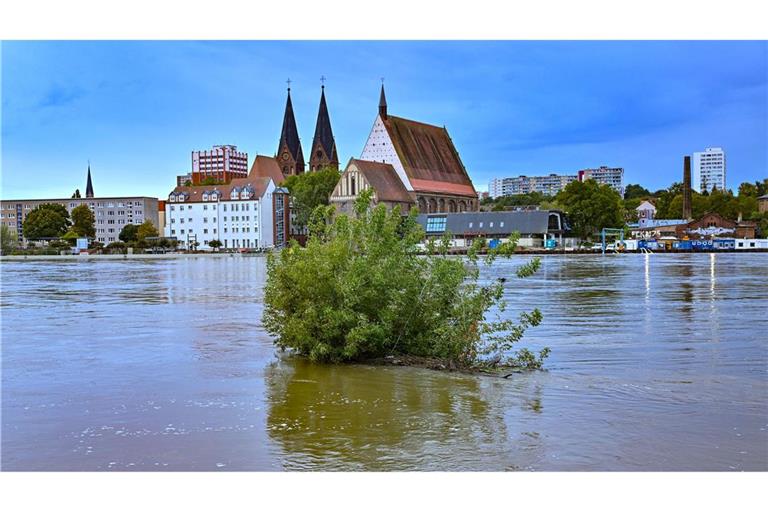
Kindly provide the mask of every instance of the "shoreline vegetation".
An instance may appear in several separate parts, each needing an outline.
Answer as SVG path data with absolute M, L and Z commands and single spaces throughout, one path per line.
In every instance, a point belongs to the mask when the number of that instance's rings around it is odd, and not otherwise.
M 481 242 L 476 240 L 464 258 L 451 257 L 449 237 L 427 243 L 427 259 L 416 246 L 424 237 L 424 230 L 417 221 L 415 209 L 403 218 L 397 206 L 390 211 L 383 205 L 372 206 L 372 193 L 366 190 L 357 200 L 350 215 L 337 215 L 333 206 L 318 206 L 311 215 L 306 247 L 300 248 L 294 240 L 285 250 L 267 255 L 267 280 L 265 288 L 263 324 L 278 347 L 315 362 L 328 363 L 360 363 L 372 361 L 402 365 L 420 365 L 436 369 L 457 368 L 478 370 L 499 368 L 540 369 L 550 352 L 548 347 L 536 353 L 524 348 L 512 351 L 527 329 L 541 324 L 542 316 L 538 309 L 521 313 L 517 319 L 505 318 L 504 278 L 487 283 L 480 283 L 480 264 L 490 265 L 497 257 L 508 257 L 516 253 L 516 238 L 489 250 L 480 258 Z M 517 269 L 517 278 L 530 277 L 540 268 L 540 258 L 534 258 Z

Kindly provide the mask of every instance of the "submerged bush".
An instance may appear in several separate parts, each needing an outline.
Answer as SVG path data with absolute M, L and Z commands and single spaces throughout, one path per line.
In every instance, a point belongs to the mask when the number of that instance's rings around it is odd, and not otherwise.
M 424 239 L 424 231 L 416 221 L 416 211 L 404 218 L 397 207 L 390 212 L 382 205 L 370 208 L 370 194 L 365 193 L 356 201 L 354 216 L 335 215 L 333 206 L 320 206 L 313 213 L 309 223 L 310 233 L 304 249 L 294 242 L 281 252 L 268 255 L 264 323 L 279 347 L 292 349 L 316 361 L 353 361 L 398 354 L 443 358 L 458 365 L 507 364 L 529 368 L 539 368 L 549 349 L 541 352 L 538 358 L 526 350 L 522 358 L 502 359 L 522 336 L 526 328 L 540 324 L 542 314 L 537 310 L 523 314 L 519 320 L 486 320 L 486 313 L 495 306 L 502 315 L 505 306 L 502 300 L 503 283 L 499 281 L 479 285 L 479 244 L 474 244 L 466 258 L 448 256 L 448 237 L 427 245 L 428 256 L 419 255 L 419 243 Z M 489 264 L 499 255 L 510 256 L 516 245 L 515 240 L 489 251 L 484 260 Z M 532 275 L 541 262 L 535 259 L 517 270 L 518 277 Z

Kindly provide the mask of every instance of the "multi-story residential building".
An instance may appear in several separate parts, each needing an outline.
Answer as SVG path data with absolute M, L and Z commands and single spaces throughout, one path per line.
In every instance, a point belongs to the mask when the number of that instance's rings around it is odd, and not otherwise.
M 577 179 L 577 175 L 560 175 L 553 173 L 543 176 L 529 176 L 523 175 L 497 179 L 492 179 L 489 185 L 489 193 L 492 198 L 538 192 L 547 195 L 555 195 L 564 188 L 571 182 Z
M 188 183 L 186 182 L 192 183 L 192 174 L 191 172 L 186 174 L 181 175 L 177 175 L 177 186 L 183 186 Z
M 218 145 L 209 150 L 192 152 L 192 172 L 191 180 L 193 184 L 199 184 L 209 178 L 221 183 L 228 183 L 231 179 L 244 178 L 248 175 L 248 155 L 244 152 L 238 152 L 236 146 L 232 145 Z
M 709 192 L 714 188 L 721 190 L 726 190 L 726 163 L 725 154 L 722 148 L 718 147 L 710 147 L 701 152 L 693 152 L 693 179 L 692 188 L 701 193 L 705 191 Z
M 55 199 L 22 199 L 18 200 L 4 199 L 0 201 L 0 222 L 10 227 L 16 231 L 20 242 L 26 242 L 23 232 L 23 223 L 27 215 L 39 205 L 47 203 L 62 204 L 70 213 L 76 207 L 86 203 L 94 213 L 96 234 L 95 239 L 106 245 L 119 240 L 119 234 L 126 225 L 131 224 L 138 225 L 149 219 L 159 229 L 158 208 L 158 198 L 139 196 L 128 196 L 126 197 L 98 197 Z
M 597 168 L 585 169 L 578 171 L 578 179 L 583 182 L 587 179 L 593 179 L 599 183 L 608 185 L 618 192 L 623 199 L 624 195 L 624 169 L 620 167 L 614 168 L 603 166 Z
M 164 235 L 180 241 L 179 247 L 189 249 L 196 243 L 199 250 L 211 250 L 209 243 L 218 239 L 226 249 L 263 249 L 283 245 L 287 239 L 287 234 L 290 227 L 287 189 L 277 189 L 272 175 L 282 175 L 275 159 L 258 156 L 250 172 L 245 178 L 237 178 L 224 185 L 206 186 L 177 186 L 169 195 L 165 205 L 166 222 Z

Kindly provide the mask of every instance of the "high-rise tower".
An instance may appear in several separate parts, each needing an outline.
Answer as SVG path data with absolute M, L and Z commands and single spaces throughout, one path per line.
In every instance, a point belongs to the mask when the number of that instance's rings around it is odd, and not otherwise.
M 286 177 L 303 173 L 305 169 L 305 162 L 301 146 L 293 110 L 289 85 L 285 111 L 280 140 L 276 156 L 283 174 Z
M 339 165 L 336 147 L 329 116 L 324 91 L 324 85 L 322 85 L 320 102 L 315 132 L 313 140 L 310 158 L 310 170 L 314 171 L 329 167 L 338 170 Z
M 691 156 L 685 156 L 684 159 L 683 191 L 682 217 L 687 220 L 692 218 L 692 202 L 691 179 Z

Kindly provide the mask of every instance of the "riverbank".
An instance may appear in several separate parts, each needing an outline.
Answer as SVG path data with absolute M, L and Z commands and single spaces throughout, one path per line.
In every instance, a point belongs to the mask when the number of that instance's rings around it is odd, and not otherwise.
M 202 252 L 200 253 L 175 253 L 153 254 L 149 253 L 135 254 L 84 254 L 74 255 L 70 254 L 66 255 L 16 255 L 0 256 L 0 262 L 5 261 L 42 261 L 46 260 L 65 261 L 115 260 L 164 260 L 194 258 L 232 258 L 261 256 L 265 253 L 224 253 Z

